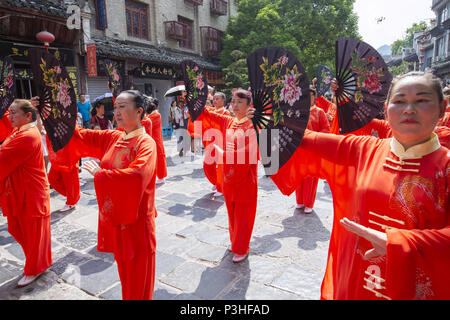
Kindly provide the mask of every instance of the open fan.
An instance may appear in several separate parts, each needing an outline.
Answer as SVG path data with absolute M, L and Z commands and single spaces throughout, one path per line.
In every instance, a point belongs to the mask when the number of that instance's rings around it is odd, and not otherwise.
M 75 93 L 72 82 L 65 68 L 56 57 L 42 49 L 32 48 L 29 52 L 29 59 L 32 67 L 33 77 L 33 83 L 40 98 L 40 103 L 38 107 L 40 115 L 53 149 L 56 152 L 64 147 L 70 140 L 73 134 L 75 128 L 77 117 L 77 109 Z
M 336 92 L 337 113 L 339 128 L 339 133 L 343 134 L 355 131 L 363 127 L 382 112 L 384 104 L 392 78 L 385 62 L 381 56 L 376 50 L 366 43 L 357 39 L 347 38 L 339 38 L 336 42 L 336 78 L 339 88 Z
M 259 146 L 267 150 L 267 156 L 271 157 L 272 153 L 279 153 L 279 170 L 289 159 L 299 146 L 309 119 L 310 101 L 309 82 L 303 67 L 294 55 L 287 50 L 279 47 L 264 47 L 253 52 L 247 58 L 248 72 L 255 112 L 252 120 L 257 134 Z M 262 152 L 263 164 L 267 175 L 274 174 L 272 164 L 264 159 L 266 155 Z M 260 141 L 262 136 L 264 141 Z
M 330 90 L 331 84 L 331 82 L 334 76 L 332 70 L 328 67 L 324 65 L 319 65 L 317 69 L 317 73 L 316 78 L 317 78 L 316 89 L 317 97 L 323 96 L 326 92 Z
M 186 93 L 186 101 L 191 119 L 191 121 L 195 121 L 199 117 L 202 112 L 207 100 L 208 94 L 208 87 L 205 74 L 196 63 L 190 60 L 185 60 L 181 62 L 181 67 L 183 74 Z
M 15 71 L 13 62 L 10 57 L 6 56 L 0 62 L 0 73 L 1 71 L 0 78 L 0 119 L 1 119 L 15 98 L 15 92 L 16 88 L 15 79 Z
M 122 83 L 120 75 L 116 65 L 115 66 L 114 62 L 108 59 L 103 60 L 105 71 L 108 77 L 108 85 L 111 90 L 114 97 L 118 96 L 122 90 Z

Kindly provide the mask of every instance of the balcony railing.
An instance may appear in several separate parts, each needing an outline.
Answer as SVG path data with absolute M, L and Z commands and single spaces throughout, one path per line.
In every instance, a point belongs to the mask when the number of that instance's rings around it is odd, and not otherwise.
M 187 2 L 191 3 L 195 5 L 203 5 L 203 0 L 184 0 Z
M 219 55 L 221 50 L 220 35 L 220 31 L 211 27 L 210 27 L 204 26 L 206 27 L 200 27 L 201 36 L 202 52 L 205 56 L 215 56 Z
M 166 21 L 165 23 L 164 21 L 166 39 L 181 40 L 186 40 L 187 38 L 187 25 L 183 23 L 176 21 Z
M 226 15 L 227 13 L 228 4 L 227 1 L 221 0 L 211 0 L 210 5 L 211 13 L 218 15 Z

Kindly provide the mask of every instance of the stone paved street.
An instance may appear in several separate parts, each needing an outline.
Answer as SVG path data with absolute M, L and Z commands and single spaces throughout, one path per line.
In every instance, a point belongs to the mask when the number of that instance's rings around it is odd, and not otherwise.
M 165 142 L 168 167 L 168 176 L 164 185 L 158 186 L 156 193 L 157 219 L 157 239 L 155 299 L 186 299 L 191 300 L 210 299 L 229 299 L 233 300 L 258 299 L 290 300 L 295 299 L 319 299 L 320 287 L 325 267 L 332 222 L 332 199 L 328 184 L 319 181 L 316 204 L 312 214 L 306 215 L 301 211 L 295 209 L 295 195 L 284 197 L 270 179 L 264 176 L 261 165 L 259 169 L 259 187 L 257 215 L 251 243 L 251 253 L 248 259 L 238 265 L 231 262 L 232 255 L 227 249 L 229 242 L 227 213 L 223 197 L 215 198 L 202 169 L 202 156 L 179 158 L 176 149 L 176 136 Z M 121 287 L 116 266 L 112 254 L 99 253 L 96 249 L 98 209 L 93 179 L 84 171 L 80 174 L 81 198 L 76 209 L 63 214 L 58 211 L 65 204 L 65 199 L 54 191 L 51 193 L 53 265 L 34 283 L 24 288 L 17 288 L 16 284 L 22 275 L 24 256 L 22 249 L 7 231 L 6 217 L 0 217 L 0 300 L 9 299 L 121 299 Z

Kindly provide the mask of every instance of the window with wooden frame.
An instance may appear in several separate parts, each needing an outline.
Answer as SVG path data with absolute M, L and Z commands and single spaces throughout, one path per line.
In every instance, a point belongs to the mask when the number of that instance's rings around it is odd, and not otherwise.
M 193 36 L 192 32 L 193 28 L 193 21 L 183 17 L 179 16 L 178 17 L 178 21 L 184 24 L 186 29 L 185 32 L 186 36 L 185 40 L 179 40 L 179 47 L 184 48 L 192 49 L 193 41 Z
M 202 53 L 207 56 L 215 56 L 219 55 L 221 50 L 220 35 L 221 34 L 220 30 L 218 30 L 214 28 L 206 26 L 202 27 L 200 27 L 201 39 L 202 49 Z
M 138 2 L 129 0 L 125 0 L 126 14 L 127 32 L 128 36 L 134 37 L 148 40 L 149 30 L 148 32 L 149 25 L 148 20 L 149 22 L 148 13 L 148 5 L 143 3 Z
M 96 25 L 97 29 L 103 30 L 107 28 L 108 24 L 107 21 L 106 4 L 106 0 L 95 0 L 96 16 Z

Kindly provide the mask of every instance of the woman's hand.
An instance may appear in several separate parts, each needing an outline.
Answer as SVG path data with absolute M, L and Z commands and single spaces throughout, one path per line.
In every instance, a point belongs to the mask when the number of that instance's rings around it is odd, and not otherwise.
M 87 171 L 93 176 L 95 175 L 95 174 L 100 168 L 98 164 L 95 160 L 90 160 L 83 163 L 82 168 L 83 169 Z
M 363 258 L 366 260 L 372 258 L 379 256 L 383 256 L 386 255 L 387 237 L 386 233 L 380 232 L 376 230 L 369 228 L 365 227 L 346 218 L 340 220 L 341 225 L 351 232 L 371 242 L 374 248 L 366 251 Z
M 331 85 L 330 89 L 332 92 L 334 96 L 336 92 L 339 88 L 338 82 L 337 82 L 336 78 L 333 78 L 332 82 L 331 80 Z
M 247 117 L 248 119 L 252 119 L 254 117 L 255 109 L 256 108 L 250 107 L 247 111 Z

